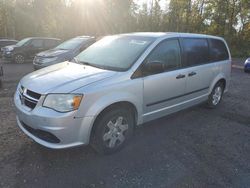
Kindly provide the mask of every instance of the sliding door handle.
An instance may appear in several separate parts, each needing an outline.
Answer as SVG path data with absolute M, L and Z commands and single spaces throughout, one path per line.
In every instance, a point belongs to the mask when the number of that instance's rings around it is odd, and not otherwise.
M 177 76 L 176 79 L 180 79 L 185 78 L 185 75 L 181 74 Z
M 197 74 L 196 72 L 192 72 L 188 74 L 189 77 L 193 76 Z

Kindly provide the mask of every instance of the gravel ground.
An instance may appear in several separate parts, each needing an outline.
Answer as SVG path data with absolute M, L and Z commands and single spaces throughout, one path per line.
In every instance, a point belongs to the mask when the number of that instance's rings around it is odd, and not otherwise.
M 5 75 L 2 89 L 0 89 L 0 187 L 126 187 L 198 187 L 240 187 L 245 188 L 250 187 L 250 74 L 245 74 L 237 63 L 232 72 L 232 80 L 230 90 L 224 97 L 224 99 L 218 108 L 213 110 L 205 108 L 203 104 L 148 123 L 137 129 L 129 145 L 118 153 L 107 156 L 99 156 L 88 146 L 62 150 L 53 150 L 47 149 L 35 143 L 20 131 L 16 123 L 13 102 L 13 97 L 17 82 L 21 77 L 32 70 L 32 64 L 28 63 L 23 65 L 9 64 L 4 64 Z

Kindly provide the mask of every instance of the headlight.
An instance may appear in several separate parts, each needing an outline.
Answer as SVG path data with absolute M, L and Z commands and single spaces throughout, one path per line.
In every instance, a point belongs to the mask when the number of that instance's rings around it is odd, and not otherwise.
M 6 50 L 7 51 L 9 52 L 14 50 L 14 48 L 12 47 L 7 47 Z
M 76 110 L 79 108 L 83 95 L 79 94 L 48 94 L 45 99 L 43 103 L 43 106 L 49 108 L 56 110 L 54 111 L 65 112 L 69 112 L 75 110 Z

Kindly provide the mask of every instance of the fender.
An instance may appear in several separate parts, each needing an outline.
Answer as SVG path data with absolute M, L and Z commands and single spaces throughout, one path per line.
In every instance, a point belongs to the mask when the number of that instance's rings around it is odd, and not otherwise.
M 130 93 L 126 92 L 116 92 L 114 93 L 110 93 L 106 95 L 101 97 L 92 105 L 90 107 L 85 113 L 85 116 L 95 116 L 95 118 L 106 108 L 111 105 L 115 103 L 122 102 L 128 102 L 134 105 L 135 108 L 137 112 L 137 124 L 141 124 L 142 122 L 142 116 L 143 110 L 141 105 L 142 103 L 142 97 L 140 98 Z M 141 99 L 141 100 L 138 101 L 138 99 Z M 112 98 L 112 103 L 111 101 Z
M 209 95 L 211 93 L 215 85 L 219 80 L 224 79 L 226 82 L 226 87 L 224 91 L 225 92 L 227 92 L 228 88 L 228 79 L 227 79 L 225 74 L 221 72 L 220 74 L 219 74 L 215 77 L 210 85 L 209 90 Z
M 97 117 L 104 109 L 113 104 L 119 102 L 128 102 L 132 104 L 133 104 L 136 109 L 137 113 L 137 120 L 136 125 L 141 124 L 143 120 L 142 117 L 142 108 L 139 104 L 143 102 L 139 101 L 138 102 L 138 97 L 135 96 L 128 93 L 120 92 L 114 92 L 116 93 L 109 94 L 99 98 L 86 112 L 85 115 L 85 117 L 91 117 L 92 120 L 87 129 L 87 131 L 85 126 L 82 126 L 81 130 L 80 131 L 82 135 L 84 135 L 86 144 L 87 143 L 89 143 L 90 137 L 94 123 Z M 112 103 L 110 103 L 110 99 L 112 99 Z M 142 101 L 142 96 L 141 99 Z

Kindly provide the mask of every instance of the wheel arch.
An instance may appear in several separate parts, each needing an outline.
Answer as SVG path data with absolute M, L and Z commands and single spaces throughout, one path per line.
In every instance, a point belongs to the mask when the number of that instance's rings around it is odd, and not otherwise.
M 129 101 L 117 101 L 119 102 L 115 102 L 105 107 L 100 111 L 96 117 L 93 122 L 93 125 L 90 132 L 90 140 L 93 135 L 95 130 L 96 125 L 98 121 L 103 115 L 109 111 L 110 111 L 116 108 L 124 108 L 129 109 L 132 113 L 134 118 L 135 124 L 136 125 L 137 125 L 138 119 L 138 111 L 136 107 L 136 105 Z
M 214 87 L 218 82 L 222 82 L 224 86 L 224 91 L 227 90 L 228 84 L 226 77 L 224 74 L 219 74 L 213 81 L 209 89 L 209 93 L 211 93 Z

